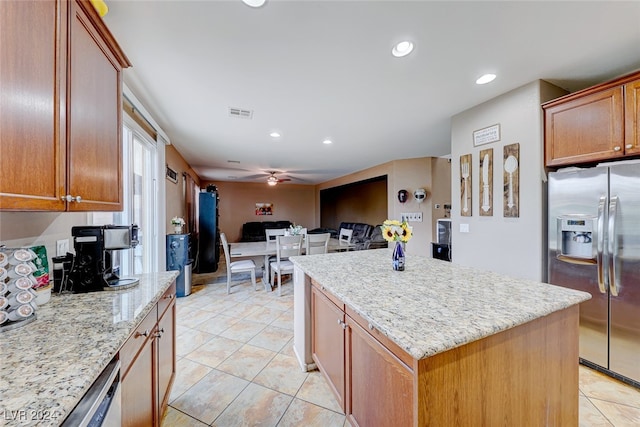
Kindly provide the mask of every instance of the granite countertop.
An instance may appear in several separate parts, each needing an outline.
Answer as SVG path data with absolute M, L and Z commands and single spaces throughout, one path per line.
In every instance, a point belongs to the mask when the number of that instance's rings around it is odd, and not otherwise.
M 591 298 L 590 294 L 544 283 L 513 278 L 500 274 L 462 266 L 424 256 L 406 254 L 405 272 L 393 271 L 389 248 L 341 253 L 291 257 L 294 264 L 367 320 L 376 328 L 415 358 L 420 359 L 466 344 L 574 305 Z
M 0 425 L 59 425 L 69 414 L 135 328 L 151 309 L 179 274 L 174 271 L 135 276 L 141 280 L 138 285 L 129 289 L 81 294 L 53 295 L 49 302 L 37 308 L 37 320 L 14 330 L 0 333 Z

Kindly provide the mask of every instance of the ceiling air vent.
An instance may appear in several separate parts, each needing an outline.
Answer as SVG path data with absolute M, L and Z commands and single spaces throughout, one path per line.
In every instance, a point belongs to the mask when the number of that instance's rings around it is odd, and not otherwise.
M 252 117 L 253 112 L 251 110 L 229 107 L 229 115 L 232 117 L 248 119 L 251 119 Z

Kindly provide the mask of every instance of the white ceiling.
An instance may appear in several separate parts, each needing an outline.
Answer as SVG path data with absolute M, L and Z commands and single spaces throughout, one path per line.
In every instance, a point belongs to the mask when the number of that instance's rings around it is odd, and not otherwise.
M 273 170 L 297 183 L 318 183 L 395 159 L 450 154 L 450 116 L 539 78 L 574 91 L 640 68 L 640 2 L 560 2 L 354 1 L 268 0 L 265 6 L 254 10 L 239 1 L 164 1 L 108 0 L 109 11 L 105 21 L 134 66 L 125 71 L 125 82 L 144 104 L 182 155 L 204 180 L 266 181 L 266 171 Z M 416 50 L 407 57 L 398 59 L 389 54 L 394 43 L 406 38 L 414 42 Z M 229 117 L 229 106 L 254 111 L 252 120 Z M 497 80 L 482 87 L 475 84 L 476 78 L 487 72 L 498 74 Z M 268 134 L 277 129 L 283 137 L 274 141 Z M 332 138 L 333 145 L 322 145 L 324 138 Z

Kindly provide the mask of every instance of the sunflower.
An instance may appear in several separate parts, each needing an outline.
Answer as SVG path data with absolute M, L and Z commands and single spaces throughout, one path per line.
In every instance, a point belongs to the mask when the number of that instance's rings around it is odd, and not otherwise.
M 385 220 L 381 227 L 382 234 L 385 240 L 389 242 L 399 241 L 407 243 L 412 236 L 411 228 L 408 225 L 406 221 L 401 222 L 397 220 Z

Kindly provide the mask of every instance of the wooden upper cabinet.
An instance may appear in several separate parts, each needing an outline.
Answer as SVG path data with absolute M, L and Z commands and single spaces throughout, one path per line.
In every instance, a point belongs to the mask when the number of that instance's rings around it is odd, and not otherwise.
M 67 11 L 54 1 L 0 1 L 0 165 L 2 177 L 0 181 L 0 209 L 64 210 L 65 204 L 61 199 L 65 191 L 65 170 L 66 166 L 65 127 L 61 125 L 61 97 L 66 83 L 64 63 L 57 60 L 64 55 L 66 36 L 63 29 Z
M 621 87 L 611 89 L 595 93 L 545 108 L 545 142 L 546 162 L 547 166 L 556 166 L 569 164 L 593 162 L 623 156 L 624 138 L 624 93 Z
M 121 80 L 122 68 L 131 66 L 89 0 L 47 0 L 43 1 L 0 1 L 0 37 L 2 44 L 0 63 L 0 165 L 3 169 L 0 184 L 0 210 L 85 211 L 122 211 L 122 153 Z M 75 197 L 75 201 L 64 201 L 68 196 Z
M 545 154 L 546 166 L 553 167 L 596 162 L 640 155 L 640 73 L 638 72 L 563 97 L 543 104 L 545 123 Z
M 82 198 L 80 203 L 69 203 L 69 210 L 78 211 L 91 211 L 102 210 L 111 211 L 122 210 L 123 189 L 122 184 L 121 75 L 122 67 L 96 29 L 96 25 L 90 19 L 89 10 L 83 9 L 80 2 L 73 2 L 71 6 L 70 25 L 69 86 L 68 111 L 68 149 L 67 194 Z
M 640 154 L 640 79 L 625 85 L 625 154 L 634 155 Z

